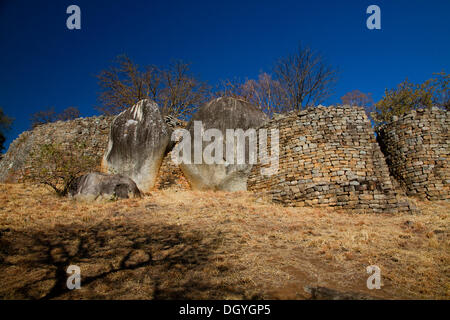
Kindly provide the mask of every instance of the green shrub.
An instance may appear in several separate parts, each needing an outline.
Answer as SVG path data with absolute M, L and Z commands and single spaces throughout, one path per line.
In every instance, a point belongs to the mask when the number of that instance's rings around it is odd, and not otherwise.
M 86 154 L 85 143 L 76 143 L 68 148 L 63 148 L 62 144 L 45 144 L 41 145 L 31 154 L 28 172 L 24 173 L 24 181 L 49 186 L 60 196 L 66 196 L 70 186 L 77 177 L 93 170 L 96 166 L 96 161 L 93 156 Z

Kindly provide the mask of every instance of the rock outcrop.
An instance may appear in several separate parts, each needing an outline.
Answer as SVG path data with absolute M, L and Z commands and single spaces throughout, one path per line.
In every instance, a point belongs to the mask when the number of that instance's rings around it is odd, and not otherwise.
M 193 189 L 202 190 L 213 190 L 238 191 L 247 189 L 247 179 L 252 166 L 248 160 L 249 156 L 248 143 L 246 143 L 245 156 L 245 163 L 239 164 L 235 162 L 231 163 L 225 163 L 225 157 L 223 159 L 224 164 L 208 164 L 203 155 L 204 148 L 211 142 L 203 142 L 204 131 L 210 129 L 216 129 L 220 131 L 224 139 L 218 142 L 223 145 L 223 155 L 225 156 L 227 141 L 226 129 L 241 129 L 245 131 L 248 129 L 256 129 L 269 119 L 265 114 L 250 103 L 234 98 L 228 97 L 226 98 L 217 98 L 203 105 L 193 116 L 186 128 L 190 132 L 192 152 L 191 164 L 181 163 L 180 167 Z M 194 155 L 195 151 L 194 143 L 199 143 L 202 154 L 200 163 L 195 163 Z M 194 141 L 196 133 L 193 131 L 200 122 L 203 128 L 201 129 L 199 135 L 201 141 Z M 236 151 L 236 138 L 233 144 Z
M 95 173 L 90 173 L 77 178 L 71 185 L 69 189 L 69 195 L 78 200 L 88 201 L 101 200 L 110 200 L 131 198 L 140 197 L 141 193 L 134 181 L 127 177 L 120 175 L 108 175 L 108 174 L 93 172 Z
M 108 147 L 104 156 L 102 165 L 102 169 L 110 173 L 121 174 L 130 177 L 137 185 L 142 192 L 148 192 L 155 184 L 158 171 L 170 143 L 171 131 L 161 114 L 157 104 L 149 99 L 140 101 L 131 108 L 127 109 L 118 115 L 111 124 Z

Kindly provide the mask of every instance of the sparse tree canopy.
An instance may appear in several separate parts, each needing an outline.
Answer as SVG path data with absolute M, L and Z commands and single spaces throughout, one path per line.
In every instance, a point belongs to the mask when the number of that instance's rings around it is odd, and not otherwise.
M 31 115 L 31 123 L 32 129 L 40 125 L 57 121 L 66 121 L 75 119 L 79 117 L 80 115 L 78 108 L 74 107 L 69 107 L 64 110 L 60 114 L 56 113 L 53 107 L 52 107 L 45 110 L 39 111 Z
M 166 69 L 162 69 L 152 65 L 146 67 L 141 70 L 131 59 L 124 55 L 116 59 L 115 65 L 106 70 L 101 71 L 97 77 L 101 91 L 98 98 L 102 105 L 96 108 L 104 114 L 116 114 L 133 105 L 144 98 L 149 98 L 155 101 L 160 106 L 162 113 L 184 119 L 188 118 L 193 111 L 197 109 L 199 105 L 207 100 L 210 95 L 209 88 L 205 83 L 200 81 L 194 76 L 190 72 L 189 64 L 179 61 L 173 63 Z
M 0 159 L 2 159 L 2 154 L 1 154 L 4 150 L 5 149 L 4 144 L 6 140 L 6 138 L 3 133 L 0 132 Z
M 30 118 L 32 128 L 34 128 L 40 125 L 53 122 L 56 121 L 56 113 L 53 107 L 45 110 L 42 110 L 32 114 Z
M 78 108 L 74 107 L 69 107 L 65 109 L 61 112 L 61 113 L 57 115 L 57 121 L 66 121 L 75 119 L 80 117 L 80 112 Z
M 354 90 L 352 91 L 347 93 L 342 97 L 341 98 L 342 104 L 347 105 L 362 107 L 364 108 L 368 117 L 371 118 L 372 111 L 373 113 L 374 111 L 374 101 L 371 93 L 364 93 L 358 90 Z
M 274 113 L 283 113 L 290 110 L 283 103 L 286 99 L 285 93 L 279 82 L 273 79 L 272 76 L 263 72 L 259 74 L 258 80 L 248 79 L 244 82 L 240 82 L 239 80 L 228 80 L 222 81 L 220 89 L 214 94 L 217 96 L 229 96 L 247 101 L 258 107 L 264 112 L 270 116 Z
M 117 114 L 141 100 L 148 97 L 154 100 L 160 93 L 161 85 L 160 72 L 156 66 L 147 66 L 144 71 L 140 71 L 137 65 L 132 62 L 125 54 L 116 58 L 115 65 L 106 70 L 101 71 L 97 76 L 99 85 L 102 90 L 99 94 L 98 98 L 102 105 L 96 108 L 103 113 L 110 115 Z
M 442 71 L 442 72 L 435 74 L 435 78 L 431 80 L 434 85 L 433 103 L 438 106 L 447 109 L 445 110 L 450 110 L 450 75 Z
M 327 64 L 321 56 L 307 47 L 303 47 L 299 46 L 298 50 L 293 54 L 279 60 L 274 66 L 272 75 L 262 72 L 259 76 L 257 80 L 247 80 L 242 83 L 235 80 L 227 80 L 222 82 L 222 88 L 215 94 L 219 96 L 229 96 L 238 97 L 254 104 L 269 115 L 276 113 L 283 113 L 295 110 L 300 110 L 306 107 L 314 106 L 322 102 L 331 95 L 337 76 L 337 71 Z
M 163 114 L 175 116 L 175 117 L 185 119 L 195 111 L 199 106 L 210 98 L 210 88 L 203 82 L 197 80 L 194 76 L 190 75 L 189 66 L 181 61 L 178 61 L 170 65 L 168 69 L 161 72 L 163 88 L 162 87 L 161 94 L 156 99 L 157 103 L 161 106 Z
M 306 107 L 314 106 L 323 102 L 331 95 L 337 78 L 337 71 L 325 62 L 322 56 L 308 47 L 303 47 L 299 45 L 297 52 L 279 60 L 274 67 L 273 77 L 280 85 L 284 92 L 281 98 L 285 101 L 280 102 L 284 110 L 300 110 Z
M 398 116 L 414 109 L 430 108 L 433 106 L 449 109 L 450 99 L 449 84 L 450 76 L 444 72 L 435 74 L 435 77 L 428 80 L 420 84 L 415 84 L 408 81 L 407 79 L 398 85 L 397 88 L 391 89 L 386 89 L 384 97 L 378 102 L 375 105 L 375 111 L 373 114 L 374 120 L 378 123 L 383 123 L 389 121 L 392 116 Z
M 64 148 L 58 144 L 45 144 L 38 147 L 31 155 L 30 170 L 23 173 L 24 181 L 44 185 L 51 187 L 59 196 L 63 196 L 67 195 L 70 186 L 75 179 L 79 176 L 95 169 L 96 163 L 94 158 L 86 153 L 85 144 L 81 142 L 72 144 L 71 148 Z
M 1 154 L 4 150 L 4 144 L 6 140 L 6 131 L 8 131 L 9 130 L 12 123 L 13 119 L 4 114 L 3 110 L 0 106 L 0 152 Z

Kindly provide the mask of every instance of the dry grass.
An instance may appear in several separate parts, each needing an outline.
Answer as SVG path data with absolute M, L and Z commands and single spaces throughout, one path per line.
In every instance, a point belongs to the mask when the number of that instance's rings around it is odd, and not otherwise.
M 322 286 L 343 292 L 365 293 L 377 298 L 390 299 L 450 299 L 449 244 L 450 204 L 445 202 L 415 202 L 423 213 L 418 215 L 356 215 L 349 212 L 338 212 L 331 209 L 287 208 L 257 198 L 251 193 L 200 192 L 167 190 L 154 192 L 142 199 L 86 204 L 56 197 L 46 189 L 14 184 L 1 184 L 0 190 L 0 298 L 65 299 L 248 299 L 255 298 L 304 299 L 309 297 L 303 286 Z M 65 287 L 67 275 L 65 271 L 70 263 L 81 266 L 82 290 L 68 291 Z M 368 265 L 378 265 L 382 272 L 382 290 L 368 290 L 366 286 Z

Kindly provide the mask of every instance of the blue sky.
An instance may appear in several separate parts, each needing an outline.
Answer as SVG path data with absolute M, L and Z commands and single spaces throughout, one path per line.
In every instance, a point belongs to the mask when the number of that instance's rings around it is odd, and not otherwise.
M 125 53 L 140 65 L 152 64 L 165 65 L 176 58 L 192 63 L 192 71 L 213 86 L 225 78 L 255 78 L 260 71 L 269 71 L 275 60 L 295 50 L 300 41 L 321 53 L 329 63 L 339 69 L 340 75 L 334 96 L 326 104 L 337 103 L 346 92 L 356 89 L 372 93 L 376 101 L 381 98 L 385 88 L 394 87 L 407 77 L 414 82 L 421 82 L 431 77 L 434 72 L 450 70 L 450 0 L 392 0 L 386 1 L 374 0 L 256 1 L 170 1 L 99 0 L 43 1 L 0 0 L 0 105 L 8 115 L 16 119 L 8 136 L 7 145 L 30 126 L 29 118 L 32 113 L 53 106 L 58 112 L 70 106 L 77 106 L 84 117 L 96 114 L 98 86 L 94 76 L 107 67 L 117 55 Z M 66 7 L 76 3 L 81 9 L 81 30 L 67 30 L 66 25 Z M 366 25 L 366 7 L 376 3 L 381 9 L 381 30 L 367 30 Z

